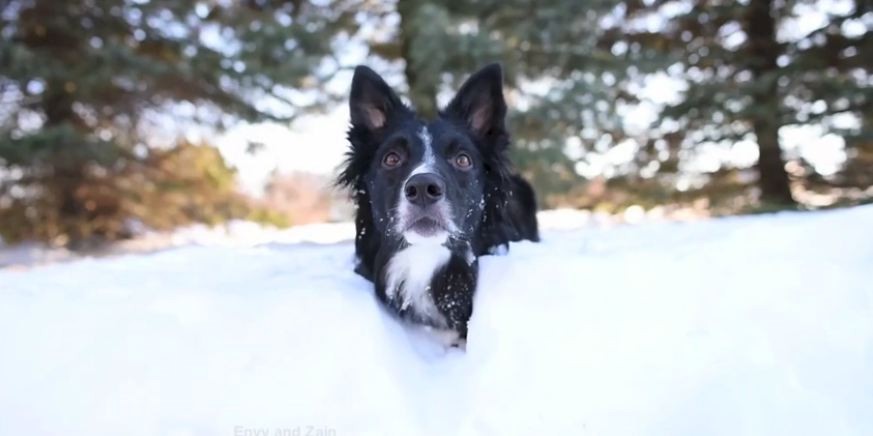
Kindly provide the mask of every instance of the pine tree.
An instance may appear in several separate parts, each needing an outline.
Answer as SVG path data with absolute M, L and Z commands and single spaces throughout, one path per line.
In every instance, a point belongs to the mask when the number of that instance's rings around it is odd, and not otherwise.
M 60 243 L 119 236 L 126 220 L 156 221 L 149 214 L 179 215 L 200 220 L 195 205 L 172 202 L 158 208 L 129 208 L 130 199 L 147 196 L 141 189 L 175 189 L 192 199 L 201 194 L 190 190 L 219 189 L 215 184 L 164 183 L 178 178 L 152 166 L 167 159 L 157 159 L 176 144 L 167 126 L 199 125 L 219 128 L 231 121 L 287 120 L 326 101 L 322 94 L 307 95 L 305 91 L 316 89 L 337 69 L 323 63 L 332 57 L 334 36 L 356 31 L 354 2 L 339 2 L 325 7 L 321 2 L 258 0 L 235 2 L 197 2 L 166 0 L 93 0 L 62 2 L 51 0 L 15 0 L 0 3 L 0 192 L 0 233 L 20 237 L 38 237 Z M 228 171 L 222 159 L 206 159 L 214 167 L 203 172 L 218 174 Z M 171 135 L 162 148 L 154 148 L 154 137 Z M 140 183 L 122 183 L 134 174 L 144 178 Z
M 863 185 L 870 140 L 873 45 L 870 1 L 838 2 L 851 7 L 829 12 L 822 27 L 797 36 L 794 19 L 833 6 L 833 2 L 814 0 L 723 1 L 719 0 L 536 1 L 449 1 L 436 4 L 399 0 L 396 7 L 397 27 L 390 37 L 371 42 L 372 52 L 392 61 L 401 61 L 412 102 L 423 115 L 433 115 L 436 98 L 481 64 L 499 59 L 506 67 L 517 163 L 546 197 L 565 201 L 582 183 L 577 166 L 592 152 L 602 153 L 628 139 L 636 147 L 633 159 L 607 175 L 611 189 L 629 190 L 635 202 L 681 201 L 700 194 L 714 199 L 735 196 L 747 189 L 741 169 L 723 161 L 719 170 L 700 173 L 690 163 L 716 146 L 727 148 L 744 139 L 757 143 L 760 154 L 754 169 L 761 202 L 779 207 L 793 206 L 787 159 L 778 135 L 784 126 L 818 124 L 846 138 L 849 160 L 843 173 L 826 180 L 833 185 Z M 658 108 L 657 122 L 646 132 L 630 132 L 627 127 L 626 110 L 640 102 L 647 79 L 659 72 L 686 85 L 677 102 Z M 703 188 L 682 193 L 675 188 L 683 175 L 704 181 Z M 859 123 L 846 129 L 834 117 L 847 115 Z M 567 154 L 567 139 L 581 145 Z
M 684 81 L 687 86 L 678 103 L 666 106 L 660 114 L 660 124 L 654 127 L 664 137 L 669 137 L 673 150 L 680 149 L 691 155 L 705 142 L 729 147 L 741 139 L 751 139 L 757 144 L 759 153 L 756 168 L 761 201 L 775 206 L 791 206 L 795 204 L 786 167 L 787 158 L 780 142 L 780 129 L 793 125 L 818 124 L 845 137 L 850 148 L 873 131 L 870 119 L 873 112 L 873 30 L 873 4 L 863 0 L 841 3 L 850 7 L 826 13 L 824 25 L 810 30 L 798 28 L 795 18 L 834 6 L 833 2 L 810 0 L 762 0 L 740 1 L 701 0 L 685 3 L 666 0 L 625 2 L 623 26 L 616 27 L 612 36 L 614 47 L 635 47 L 624 52 L 629 61 L 647 51 L 663 58 L 671 75 Z M 847 116 L 858 120 L 858 125 L 846 130 L 836 122 L 836 116 Z M 662 24 L 654 29 L 634 25 L 647 20 Z

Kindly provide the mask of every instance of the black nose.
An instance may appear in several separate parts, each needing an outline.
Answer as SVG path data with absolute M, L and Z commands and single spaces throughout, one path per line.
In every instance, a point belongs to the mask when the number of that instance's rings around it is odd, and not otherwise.
M 445 190 L 445 184 L 442 178 L 438 175 L 434 173 L 423 173 L 414 175 L 408 179 L 404 188 L 406 198 L 413 204 L 420 206 L 426 206 L 434 203 L 443 198 Z

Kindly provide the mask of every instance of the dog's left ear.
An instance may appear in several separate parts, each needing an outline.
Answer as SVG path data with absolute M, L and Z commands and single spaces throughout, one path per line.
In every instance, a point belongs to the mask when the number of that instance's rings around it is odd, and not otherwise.
M 502 70 L 500 64 L 494 63 L 483 68 L 467 79 L 447 107 L 445 112 L 464 120 L 476 136 L 485 139 L 505 133 L 505 126 L 506 106 L 502 90 Z

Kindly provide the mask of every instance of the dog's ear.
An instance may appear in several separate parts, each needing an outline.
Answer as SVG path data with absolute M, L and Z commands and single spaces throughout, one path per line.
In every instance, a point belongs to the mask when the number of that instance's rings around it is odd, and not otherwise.
M 506 105 L 502 90 L 502 72 L 500 64 L 494 63 L 483 68 L 468 78 L 446 108 L 446 113 L 465 121 L 474 134 L 481 138 L 486 138 L 505 133 L 505 127 Z
M 369 131 L 376 131 L 384 127 L 389 121 L 394 113 L 407 110 L 401 100 L 378 74 L 366 66 L 359 66 L 355 69 L 352 83 L 350 97 L 350 113 L 352 126 L 362 127 Z

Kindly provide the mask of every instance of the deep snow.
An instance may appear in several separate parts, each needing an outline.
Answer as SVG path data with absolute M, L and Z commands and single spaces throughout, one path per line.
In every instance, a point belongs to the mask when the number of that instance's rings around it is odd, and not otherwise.
M 423 334 L 400 324 L 378 307 L 369 283 L 351 272 L 352 244 L 300 242 L 190 246 L 151 254 L 80 260 L 22 270 L 0 270 L 0 435 L 252 435 L 258 434 L 383 435 L 685 435 L 871 435 L 873 426 L 873 206 L 847 210 L 723 219 L 690 224 L 664 223 L 545 232 L 543 244 L 515 243 L 507 256 L 482 258 L 480 284 L 466 352 L 444 349 Z M 334 241 L 350 236 L 348 226 L 333 226 L 318 241 Z

